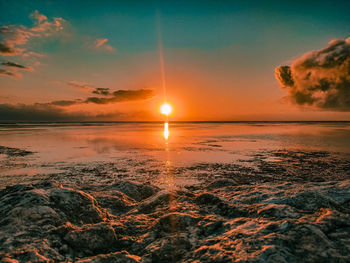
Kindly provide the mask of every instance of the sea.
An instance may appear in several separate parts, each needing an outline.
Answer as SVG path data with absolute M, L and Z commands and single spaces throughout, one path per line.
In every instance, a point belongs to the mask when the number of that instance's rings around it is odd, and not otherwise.
M 274 163 L 283 162 L 288 154 L 275 154 L 279 153 L 334 153 L 348 159 L 350 152 L 350 122 L 171 122 L 166 125 L 161 122 L 107 122 L 85 123 L 0 123 L 0 146 L 25 150 L 32 153 L 24 156 L 13 156 L 5 151 L 0 152 L 0 176 L 49 174 L 62 173 L 73 170 L 92 169 L 105 164 L 113 165 L 113 173 L 128 173 L 133 168 L 133 173 L 142 173 L 146 176 L 152 173 L 159 174 L 166 170 L 184 167 L 193 167 L 202 164 L 235 164 L 248 167 L 256 166 L 257 157 L 265 162 Z M 168 129 L 165 136 L 165 125 Z

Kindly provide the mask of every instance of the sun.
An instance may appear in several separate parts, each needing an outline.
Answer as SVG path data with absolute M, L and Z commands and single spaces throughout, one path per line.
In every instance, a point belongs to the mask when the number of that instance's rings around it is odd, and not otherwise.
M 171 105 L 165 102 L 165 103 L 161 105 L 160 110 L 161 114 L 168 116 L 172 111 L 172 109 Z

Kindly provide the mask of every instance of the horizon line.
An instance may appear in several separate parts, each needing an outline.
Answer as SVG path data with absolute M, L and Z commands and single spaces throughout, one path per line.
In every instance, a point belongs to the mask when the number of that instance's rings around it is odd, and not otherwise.
M 350 120 L 238 120 L 228 120 L 224 121 L 212 120 L 200 121 L 202 120 L 193 120 L 189 121 L 166 121 L 170 123 L 345 123 L 350 122 Z M 69 124 L 78 123 L 164 123 L 165 121 L 0 121 L 0 125 L 7 124 L 43 124 L 56 123 L 60 123 L 64 124 L 65 123 Z

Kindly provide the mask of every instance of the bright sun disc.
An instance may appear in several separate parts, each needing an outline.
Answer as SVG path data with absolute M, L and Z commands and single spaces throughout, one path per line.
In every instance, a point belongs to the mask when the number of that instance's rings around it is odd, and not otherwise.
M 168 116 L 172 111 L 172 108 L 170 104 L 166 103 L 165 103 L 161 106 L 160 110 L 161 114 Z

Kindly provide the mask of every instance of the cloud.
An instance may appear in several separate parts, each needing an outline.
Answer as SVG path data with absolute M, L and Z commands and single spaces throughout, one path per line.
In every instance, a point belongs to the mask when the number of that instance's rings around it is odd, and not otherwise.
M 320 109 L 339 111 L 350 111 L 350 37 L 344 40 L 334 40 L 330 41 L 327 47 L 323 49 L 306 53 L 296 60 L 289 66 L 280 66 L 275 69 L 275 76 L 281 86 L 287 90 L 287 98 L 294 103 L 300 105 L 308 105 Z
M 85 100 L 84 103 L 85 103 L 106 104 L 120 102 L 128 101 L 132 101 L 145 100 L 153 97 L 155 95 L 154 94 L 153 90 L 145 89 L 141 89 L 139 90 L 122 90 L 114 91 L 111 95 L 111 97 L 90 97 Z
M 11 56 L 20 55 L 27 56 L 31 53 L 27 51 L 26 45 L 28 41 L 34 38 L 40 38 L 49 37 L 54 35 L 58 32 L 63 30 L 66 21 L 62 18 L 54 18 L 50 22 L 45 15 L 41 14 L 36 10 L 29 16 L 33 19 L 34 23 L 34 27 L 27 27 L 23 25 L 14 25 L 2 26 L 0 29 L 0 54 L 4 56 Z
M 0 69 L 0 75 L 9 76 L 16 78 L 21 78 L 22 76 L 22 74 L 15 72 L 10 71 L 2 69 Z
M 106 38 L 99 38 L 101 39 L 96 39 L 94 42 L 94 46 L 99 49 L 104 50 L 110 52 L 115 52 L 116 50 L 115 48 L 108 44 L 107 45 L 108 39 Z
M 110 90 L 109 88 L 102 88 L 96 87 L 93 85 L 87 84 L 86 82 L 74 81 L 70 81 L 65 83 L 72 87 L 81 89 L 89 91 L 94 94 L 107 96 L 110 95 L 111 95 Z
M 16 104 L 18 105 L 6 104 L 0 104 L 0 121 L 44 121 L 57 120 L 59 121 L 65 119 L 69 120 L 72 116 L 68 118 L 64 118 L 64 110 L 48 105 L 32 104 L 34 105 Z
M 95 42 L 96 47 L 100 47 L 105 44 L 108 40 L 107 38 L 102 38 L 104 39 L 96 39 Z
M 48 105 L 61 106 L 68 106 L 75 105 L 79 103 L 81 103 L 81 101 L 77 99 L 78 100 L 59 100 L 48 103 Z
M 150 89 L 128 90 L 118 90 L 113 92 L 108 88 L 104 88 L 96 87 L 85 82 L 77 81 L 70 81 L 66 83 L 70 86 L 76 88 L 87 90 L 94 94 L 103 96 L 105 97 L 99 97 L 95 96 L 84 99 L 79 99 L 71 101 L 56 101 L 54 105 L 64 106 L 68 106 L 76 104 L 84 104 L 88 103 L 101 104 L 107 104 L 126 101 L 130 101 L 145 100 L 150 98 L 154 96 L 154 92 Z
M 8 62 L 2 62 L 1 65 L 8 67 L 12 67 L 21 69 L 26 70 L 33 71 L 33 68 L 31 67 L 24 66 L 19 64 L 7 61 Z
M 145 111 L 129 112 L 128 113 L 122 112 L 113 112 L 101 114 L 94 114 L 83 112 L 75 112 L 73 113 L 65 111 L 63 108 L 56 107 L 52 105 L 35 103 L 31 105 L 19 104 L 14 105 L 10 104 L 0 104 L 0 121 L 3 122 L 24 121 L 22 122 L 63 121 L 109 121 L 132 120 L 141 120 L 150 117 L 150 113 Z
M 107 96 L 110 95 L 110 89 L 108 88 L 96 88 L 91 92 L 95 94 Z
M 60 100 L 47 103 L 47 105 L 51 105 L 64 107 L 69 106 L 80 104 L 86 104 L 90 103 L 97 104 L 108 104 L 120 102 L 145 100 L 153 97 L 154 95 L 153 90 L 146 89 L 134 90 L 119 90 L 112 93 L 108 89 L 96 88 L 98 89 L 107 90 L 108 94 L 101 94 L 109 97 L 89 97 L 85 99 L 67 100 Z
M 86 83 L 87 82 L 73 81 L 68 81 L 70 82 L 65 82 L 70 86 L 76 88 L 87 90 L 95 89 L 95 87 Z
M 6 44 L 0 43 L 0 54 L 4 56 L 11 55 L 16 53 L 15 49 L 14 49 L 10 47 L 5 45 Z

